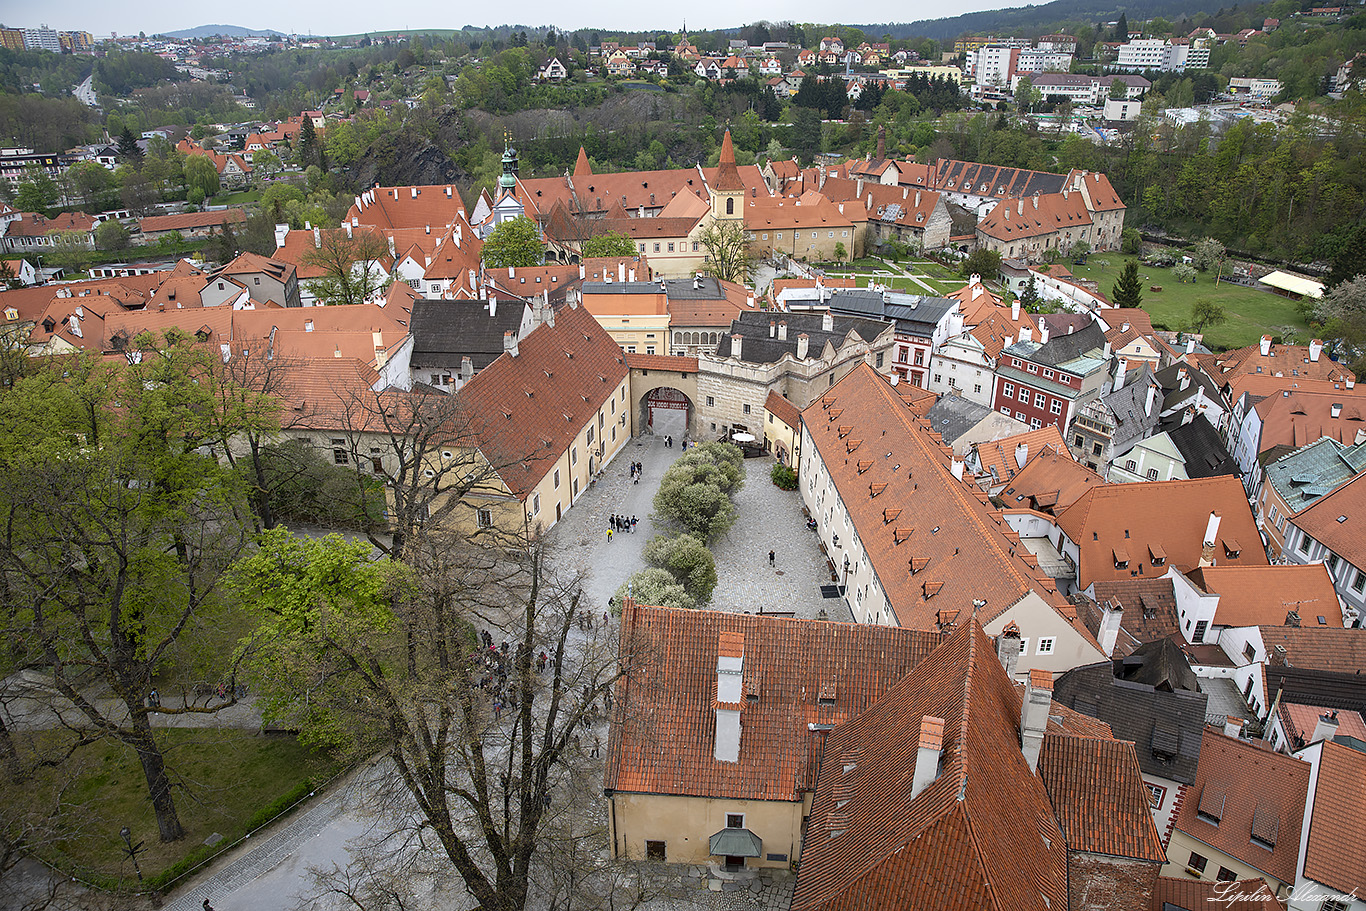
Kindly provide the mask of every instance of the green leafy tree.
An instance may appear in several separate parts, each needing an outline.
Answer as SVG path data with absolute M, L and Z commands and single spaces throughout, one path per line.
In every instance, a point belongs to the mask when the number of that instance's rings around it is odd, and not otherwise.
M 737 515 L 729 495 L 743 484 L 743 451 L 731 444 L 707 443 L 690 449 L 676 460 L 665 473 L 653 501 L 655 513 L 662 521 L 707 542 L 729 529 Z
M 741 221 L 713 221 L 697 236 L 706 254 L 703 267 L 704 272 L 721 280 L 744 284 L 754 269 L 754 258 L 750 248 L 748 232 Z
M 1348 235 L 1346 241 L 1333 257 L 1331 272 L 1325 284 L 1330 290 L 1340 284 L 1366 272 L 1366 218 L 1363 218 Z
M 69 197 L 78 200 L 87 211 L 94 212 L 103 210 L 113 185 L 111 172 L 100 164 L 92 161 L 80 161 L 68 168 L 64 176 L 69 190 Z
M 253 153 L 252 163 L 253 176 L 258 176 L 263 179 L 268 180 L 283 170 L 283 164 L 278 156 L 272 150 L 264 149 Z
M 1138 262 L 1134 260 L 1128 260 L 1125 265 L 1119 277 L 1112 287 L 1111 300 L 1117 307 L 1126 308 L 1140 308 L 1142 299 L 1142 290 L 1139 275 Z
M 1140 232 L 1135 228 L 1127 228 L 1122 231 L 1121 252 L 1128 255 L 1139 255 L 1142 250 L 1142 240 Z
M 717 583 L 717 576 L 714 557 L 701 539 L 689 534 L 681 534 L 671 537 L 657 535 L 648 542 L 644 551 L 644 559 L 648 564 L 667 570 L 699 603 L 708 601 Z
M 493 268 L 540 266 L 544 260 L 544 246 L 539 229 L 535 222 L 525 216 L 519 216 L 498 224 L 484 241 L 483 258 L 486 265 Z
M 1212 300 L 1202 297 L 1195 300 L 1193 304 L 1190 319 L 1191 331 L 1198 334 L 1203 332 L 1206 327 L 1220 324 L 1226 321 L 1227 315 L 1225 308 Z
M 242 425 L 237 414 L 221 410 L 214 388 L 216 347 L 157 342 L 149 337 L 134 342 L 142 357 L 119 369 L 80 356 L 18 382 L 0 401 L 0 472 L 4 475 L 0 505 L 6 530 L 0 542 L 7 609 L 7 643 L 20 652 L 18 664 L 46 674 L 57 699 L 84 721 L 77 746 L 103 738 L 115 739 L 138 754 L 162 841 L 175 841 L 183 835 L 162 740 L 151 723 L 154 715 L 211 714 L 235 702 L 207 696 L 213 682 L 234 680 L 234 664 L 223 656 L 216 632 L 231 619 L 218 590 L 221 573 L 247 542 L 238 518 L 244 503 L 237 478 L 203 450 L 221 444 Z M 106 687 L 112 699 L 90 699 L 91 679 Z M 166 696 L 159 707 L 148 706 L 147 695 L 154 686 Z
M 971 252 L 960 264 L 959 269 L 960 275 L 967 277 L 975 274 L 985 281 L 994 280 L 1000 273 L 1002 261 L 1002 257 L 999 251 L 983 248 L 979 248 Z
M 1021 306 L 1026 312 L 1035 313 L 1041 301 L 1037 286 L 1037 282 L 1035 276 L 1031 273 L 1028 283 L 1022 290 L 1020 294 L 1020 300 Z
M 582 245 L 581 255 L 585 258 L 596 257 L 631 257 L 636 255 L 637 249 L 635 241 L 629 236 L 620 232 L 613 231 L 608 233 L 595 235 L 586 239 Z
M 1028 113 L 1040 99 L 1038 91 L 1034 89 L 1031 77 L 1023 76 L 1018 80 L 1014 94 L 1020 113 Z
M 15 208 L 22 212 L 31 212 L 51 216 L 60 198 L 60 190 L 56 182 L 43 170 L 35 167 L 26 170 L 14 198 Z
M 90 235 L 79 230 L 49 232 L 47 236 L 49 243 L 48 261 L 69 270 L 76 270 L 88 260 L 91 241 Z
M 190 156 L 184 165 L 184 177 L 188 191 L 198 190 L 202 194 L 201 199 L 211 197 L 217 194 L 220 188 L 220 181 L 218 173 L 212 161 L 205 155 Z
M 613 598 L 613 606 L 618 610 L 628 596 L 640 604 L 678 609 L 693 609 L 697 607 L 697 602 L 680 582 L 667 570 L 657 567 L 649 567 L 635 573 L 618 588 Z
M 117 251 L 127 248 L 130 242 L 130 233 L 117 219 L 108 219 L 100 224 L 95 230 L 95 239 L 98 249 L 106 251 Z
M 1116 78 L 1111 83 L 1108 96 L 1110 100 L 1124 100 L 1127 98 L 1128 88 L 1127 84 L 1123 79 Z
M 848 256 L 847 250 L 843 242 L 837 242 L 834 249 L 835 260 L 842 262 L 846 260 Z
M 1178 282 L 1185 283 L 1195 283 L 1198 274 L 1195 268 L 1189 264 L 1181 263 L 1172 267 L 1172 275 Z

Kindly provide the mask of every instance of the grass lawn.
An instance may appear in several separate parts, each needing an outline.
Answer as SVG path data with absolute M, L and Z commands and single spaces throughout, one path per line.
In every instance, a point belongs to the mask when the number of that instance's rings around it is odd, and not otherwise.
M 238 205 L 258 202 L 261 197 L 261 191 L 257 189 L 250 189 L 225 194 L 221 193 L 206 202 L 215 205 Z
M 1226 282 L 1215 283 L 1213 273 L 1198 273 L 1196 283 L 1182 284 L 1173 278 L 1170 270 L 1140 265 L 1143 293 L 1141 307 L 1149 313 L 1155 326 L 1178 331 L 1187 325 L 1193 303 L 1199 298 L 1208 298 L 1224 307 L 1228 316 L 1223 324 L 1207 328 L 1204 333 L 1206 346 L 1218 351 L 1254 344 L 1265 334 L 1282 335 L 1288 343 L 1295 341 L 1306 344 L 1311 330 L 1299 313 L 1294 302 L 1272 293 Z M 1127 258 L 1119 254 L 1092 254 L 1085 265 L 1066 264 L 1076 277 L 1099 282 L 1099 291 L 1108 296 Z M 1163 288 L 1159 293 L 1149 289 L 1155 285 Z
M 334 763 L 299 745 L 293 736 L 263 736 L 251 731 L 174 729 L 158 733 L 174 783 L 176 807 L 187 836 L 175 843 L 161 844 L 140 763 L 132 751 L 110 739 L 86 748 L 59 767 L 40 770 L 25 786 L 0 786 L 0 800 L 12 808 L 31 803 L 35 810 L 46 815 L 55 807 L 63 836 L 41 854 L 60 867 L 85 877 L 123 881 L 133 887 L 134 872 L 118 832 L 125 825 L 131 829 L 133 842 L 144 842 L 139 861 L 144 877 L 151 878 L 202 847 L 206 839 L 216 832 L 224 837 L 219 847 L 226 848 L 246 833 L 253 816 L 309 779 L 320 782 L 335 771 Z M 16 736 L 22 756 L 52 755 L 62 737 L 57 731 Z

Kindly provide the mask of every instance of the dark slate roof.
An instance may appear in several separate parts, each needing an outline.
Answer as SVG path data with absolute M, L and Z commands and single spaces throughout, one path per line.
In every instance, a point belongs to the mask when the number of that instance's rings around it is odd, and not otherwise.
M 1204 397 L 1213 402 L 1222 404 L 1224 400 L 1217 383 L 1201 369 L 1182 362 L 1177 362 L 1157 372 L 1155 377 L 1162 387 L 1163 393 L 1162 411 L 1167 411 L 1182 404 L 1195 396 L 1198 388 L 1203 388 Z M 1187 371 L 1189 382 L 1186 389 L 1180 389 L 1179 371 L 1183 369 Z
M 743 312 L 739 319 L 734 320 L 728 333 L 723 333 L 718 344 L 716 354 L 722 357 L 731 356 L 731 334 L 743 335 L 742 360 L 751 363 L 776 363 L 786 352 L 796 356 L 799 335 L 805 333 L 809 338 L 808 357 L 819 357 L 826 343 L 830 342 L 837 350 L 851 332 L 867 342 L 871 342 L 891 327 L 891 323 L 879 320 L 835 315 L 830 332 L 822 329 L 824 313 L 816 312 L 791 312 L 779 315 L 787 327 L 787 339 L 783 340 L 769 335 L 770 323 L 775 315 L 770 311 Z
M 1145 643 L 1118 662 L 1117 675 L 1127 680 L 1152 686 L 1157 689 L 1166 691 L 1183 690 L 1189 692 L 1199 692 L 1198 678 L 1191 668 L 1184 653 L 1176 642 L 1168 638 L 1164 638 Z
M 1138 441 L 1151 435 L 1159 420 L 1161 410 L 1159 390 L 1150 415 L 1146 413 L 1148 389 L 1157 385 L 1151 371 L 1150 365 L 1145 362 L 1126 372 L 1124 385 L 1118 390 L 1113 390 L 1101 396 L 1103 405 L 1111 412 L 1116 421 L 1112 436 L 1112 452 L 1118 454 L 1126 452 Z
M 1295 667 L 1272 662 L 1265 667 L 1266 692 L 1272 695 L 1281 692 L 1283 701 L 1316 705 L 1322 707 L 1353 710 L 1366 713 L 1366 674 Z
M 1139 765 L 1143 772 L 1188 784 L 1195 781 L 1208 698 L 1202 693 L 1160 690 L 1149 685 L 1116 677 L 1111 662 L 1102 662 L 1069 670 L 1054 682 L 1054 699 L 1065 706 L 1104 721 L 1110 725 L 1117 740 L 1128 740 L 1134 742 Z
M 1047 366 L 1057 366 L 1073 360 L 1094 350 L 1104 348 L 1106 341 L 1104 332 L 1098 323 L 1092 322 L 1086 327 L 1070 334 L 1059 336 L 1051 336 L 1048 342 L 1042 343 L 1029 360 Z
M 936 403 L 925 414 L 925 418 L 930 421 L 930 427 L 934 432 L 939 433 L 943 442 L 951 446 L 956 440 L 993 412 L 990 408 L 957 394 L 947 394 L 940 397 Z
M 459 369 L 463 357 L 470 356 L 474 370 L 481 370 L 504 352 L 504 332 L 518 333 L 527 305 L 521 301 L 502 301 L 491 318 L 488 313 L 488 302 L 476 300 L 435 300 L 421 299 L 413 302 L 410 323 L 410 333 L 413 338 L 412 363 L 416 366 L 446 366 Z
M 882 292 L 865 289 L 834 289 L 828 301 L 832 312 L 892 320 L 897 326 L 898 330 L 907 334 L 929 337 L 945 314 L 959 303 L 956 299 L 891 292 Z
M 726 299 L 725 291 L 721 286 L 719 280 L 711 276 L 704 276 L 699 279 L 668 280 L 664 282 L 667 296 L 670 301 L 677 300 L 709 300 Z M 695 282 L 699 287 L 694 287 Z
M 1193 479 L 1230 474 L 1236 476 L 1240 474 L 1237 464 L 1226 448 L 1219 434 L 1204 416 L 1197 416 L 1187 423 L 1169 431 L 1169 437 L 1184 459 L 1187 476 Z
M 937 189 L 950 189 L 966 193 L 979 193 L 990 196 L 1020 197 L 1061 192 L 1067 180 L 1067 175 L 957 161 L 939 162 L 936 184 Z M 984 192 L 980 190 L 983 184 L 988 188 Z M 949 188 L 950 180 L 955 186 Z
M 658 282 L 614 282 L 584 282 L 582 288 L 583 294 L 646 294 L 655 293 L 660 290 Z

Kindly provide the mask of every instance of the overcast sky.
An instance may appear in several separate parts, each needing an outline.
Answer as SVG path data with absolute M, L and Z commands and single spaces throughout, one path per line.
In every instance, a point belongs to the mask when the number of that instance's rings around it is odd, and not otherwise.
M 287 4 L 274 0 L 239 0 L 230 4 L 208 4 L 168 0 L 143 0 L 137 3 L 111 3 L 106 0 L 52 0 L 42 3 L 0 0 L 0 17 L 7 27 L 47 25 L 55 29 L 85 30 L 97 35 L 166 32 L 214 23 L 305 34 L 335 35 L 384 30 L 450 28 L 511 23 L 572 28 L 679 31 L 686 10 L 690 29 L 735 27 L 763 19 L 827 23 L 846 10 L 815 0 L 744 0 L 740 3 L 709 0 L 678 5 L 678 14 L 666 14 L 664 5 L 615 0 L 586 4 L 569 4 L 547 0 L 527 0 L 521 3 L 473 4 L 411 0 L 398 6 L 357 0 L 299 0 Z M 861 19 L 912 21 L 1010 5 L 1010 0 L 970 0 L 950 7 L 933 0 L 913 0 L 893 6 L 863 6 L 859 12 Z

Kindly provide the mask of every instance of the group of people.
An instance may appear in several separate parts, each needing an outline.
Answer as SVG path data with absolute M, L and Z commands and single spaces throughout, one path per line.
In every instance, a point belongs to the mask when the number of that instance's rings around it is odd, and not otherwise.
M 639 520 L 634 516 L 629 517 L 622 515 L 612 514 L 609 518 L 609 527 L 607 531 L 607 536 L 610 543 L 614 533 L 632 533 Z
M 634 484 L 638 484 L 643 472 L 643 462 L 632 462 L 630 468 L 630 474 Z

